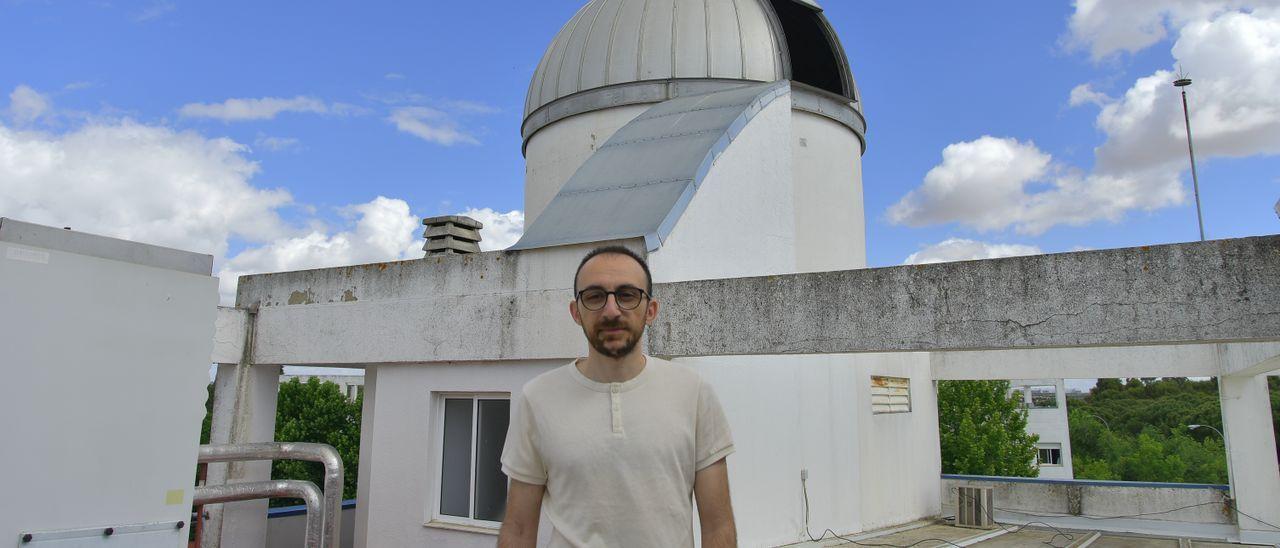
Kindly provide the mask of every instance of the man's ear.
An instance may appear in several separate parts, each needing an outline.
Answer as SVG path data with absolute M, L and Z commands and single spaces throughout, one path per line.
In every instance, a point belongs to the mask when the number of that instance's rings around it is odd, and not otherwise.
M 577 302 L 578 301 L 574 300 L 569 303 L 569 311 L 571 316 L 577 325 L 582 326 L 582 320 L 580 315 L 580 311 L 577 306 Z
M 650 298 L 646 311 L 646 316 L 645 321 L 646 325 L 652 325 L 658 315 L 660 306 L 658 301 Z

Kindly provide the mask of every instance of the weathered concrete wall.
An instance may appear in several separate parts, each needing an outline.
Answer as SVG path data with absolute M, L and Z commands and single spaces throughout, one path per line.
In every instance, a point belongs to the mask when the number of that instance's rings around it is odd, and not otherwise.
M 1035 514 L 1081 515 L 1097 518 L 1132 516 L 1138 514 L 1154 514 L 1140 517 L 1157 522 L 1179 521 L 1202 524 L 1233 524 L 1225 501 L 1227 493 L 1225 489 L 1206 486 L 1194 487 L 1158 486 L 1158 484 L 1140 483 L 1125 486 L 1123 482 L 1093 482 L 1082 480 L 1057 480 L 1034 482 L 1012 481 L 995 478 L 988 480 L 955 479 L 943 478 L 942 483 L 943 513 L 949 515 L 955 512 L 957 494 L 956 486 L 994 486 L 995 508 L 1002 511 Z M 1079 495 L 1079 514 L 1072 509 L 1073 490 Z
M 742 279 L 687 282 L 654 288 L 666 311 L 649 333 L 650 347 L 655 354 L 677 356 L 744 354 L 854 352 L 1130 345 L 1190 342 L 1280 340 L 1280 237 L 1272 236 L 1206 242 L 977 261 Z
M 1016 349 L 1073 346 L 1112 346 L 1280 340 L 1280 237 L 1271 236 L 1208 242 L 890 268 L 661 284 L 654 290 L 664 309 L 647 340 L 651 354 L 666 356 Z M 348 364 L 574 357 L 581 354 L 580 339 L 565 312 L 576 261 L 590 245 L 519 252 L 495 252 L 466 256 L 245 277 L 240 284 L 240 304 L 261 304 L 255 362 L 291 364 Z M 1092 377 L 1101 375 L 1018 370 L 1011 377 Z M 555 253 L 565 257 L 534 259 L 524 255 L 538 252 Z

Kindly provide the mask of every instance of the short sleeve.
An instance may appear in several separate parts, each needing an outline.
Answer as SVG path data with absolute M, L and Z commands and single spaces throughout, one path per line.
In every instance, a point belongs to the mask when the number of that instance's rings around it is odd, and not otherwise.
M 695 470 L 702 470 L 734 452 L 734 446 L 729 425 L 720 403 L 712 387 L 704 380 L 700 379 L 696 433 L 696 461 Z
M 547 473 L 536 443 L 536 423 L 526 394 L 522 393 L 515 408 L 515 415 L 510 422 L 501 458 L 502 472 L 509 477 L 528 484 L 543 485 L 547 484 Z

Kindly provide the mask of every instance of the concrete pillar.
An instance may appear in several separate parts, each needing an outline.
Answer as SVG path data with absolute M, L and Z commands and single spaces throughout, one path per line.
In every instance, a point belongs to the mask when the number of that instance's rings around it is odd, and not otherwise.
M 255 366 L 244 364 L 219 364 L 216 376 L 210 440 L 210 444 L 244 443 L 273 441 L 281 366 Z M 205 522 L 201 543 L 202 548 L 246 548 L 265 547 L 267 535 L 267 518 L 268 500 L 260 500 L 206 506 L 209 519 Z M 206 485 L 269 480 L 271 473 L 271 461 L 209 463 Z
M 354 524 L 354 548 L 364 548 L 368 547 L 368 524 L 369 508 L 372 502 L 371 491 L 371 470 L 374 458 L 373 446 L 375 426 L 374 422 L 376 405 L 377 379 L 378 367 L 369 365 L 365 370 L 361 431 L 357 485 L 357 499 Z
M 1219 389 L 1231 483 L 1235 504 L 1239 510 L 1238 521 L 1241 543 L 1280 544 L 1280 530 L 1269 524 L 1280 525 L 1280 465 L 1277 461 L 1276 447 L 1266 375 L 1230 375 L 1219 377 Z M 1221 360 L 1230 360 L 1234 357 L 1219 344 Z M 1224 370 L 1233 365 L 1247 365 L 1222 363 Z

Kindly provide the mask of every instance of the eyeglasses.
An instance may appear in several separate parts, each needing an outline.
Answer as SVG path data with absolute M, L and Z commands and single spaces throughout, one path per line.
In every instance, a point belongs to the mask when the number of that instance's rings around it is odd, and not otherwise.
M 643 290 L 633 287 L 625 286 L 610 292 L 599 288 L 589 288 L 581 291 L 576 295 L 579 301 L 587 310 L 598 311 L 605 307 L 609 295 L 613 295 L 619 308 L 625 310 L 632 310 L 638 307 L 642 301 L 648 294 Z

